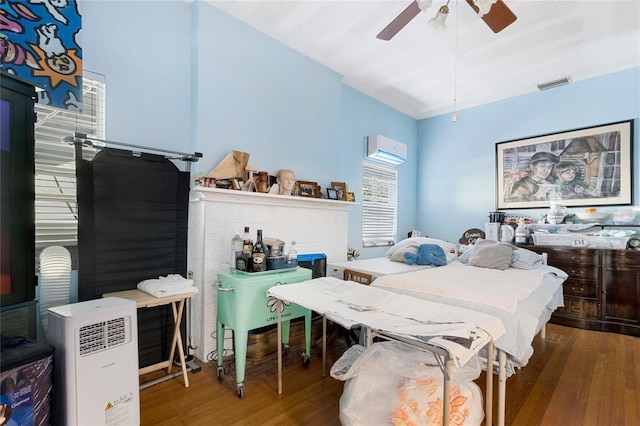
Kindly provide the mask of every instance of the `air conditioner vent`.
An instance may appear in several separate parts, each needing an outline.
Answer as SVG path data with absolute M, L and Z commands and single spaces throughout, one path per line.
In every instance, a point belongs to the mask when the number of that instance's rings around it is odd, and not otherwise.
M 396 141 L 380 135 L 372 135 L 367 137 L 367 154 L 368 158 L 380 162 L 395 165 L 399 165 L 405 162 L 407 158 L 407 149 L 406 145 Z
M 130 329 L 130 318 L 120 317 L 104 322 L 100 322 L 81 327 L 79 331 L 79 351 L 81 356 L 84 356 L 127 343 L 131 340 Z

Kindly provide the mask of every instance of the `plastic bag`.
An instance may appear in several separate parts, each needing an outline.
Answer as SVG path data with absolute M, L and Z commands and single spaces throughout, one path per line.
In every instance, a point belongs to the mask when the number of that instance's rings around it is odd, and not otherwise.
M 339 380 L 346 381 L 340 401 L 340 422 L 346 426 L 367 425 L 442 424 L 442 397 L 443 375 L 436 362 L 434 354 L 396 342 L 381 342 L 366 348 L 356 345 L 347 350 L 343 355 L 331 368 L 331 376 Z M 451 424 L 479 425 L 484 417 L 482 395 L 479 387 L 472 381 L 480 375 L 481 362 L 475 356 L 469 363 L 459 368 L 453 367 L 451 373 L 452 379 L 450 396 Z

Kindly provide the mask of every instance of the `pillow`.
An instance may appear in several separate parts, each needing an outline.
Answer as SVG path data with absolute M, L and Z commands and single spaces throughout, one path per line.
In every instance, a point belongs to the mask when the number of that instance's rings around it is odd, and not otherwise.
M 513 252 L 510 266 L 514 268 L 521 269 L 536 269 L 544 264 L 544 256 L 530 250 L 522 248 L 518 248 Z
M 471 256 L 473 252 L 474 245 L 469 245 L 465 251 L 457 257 L 457 260 L 464 264 L 468 264 Z
M 493 269 L 504 270 L 508 269 L 511 262 L 512 255 L 515 247 L 511 245 L 492 240 L 478 239 L 474 246 L 473 252 L 469 259 L 469 265 L 479 267 Z
M 428 265 L 443 266 L 448 263 L 444 250 L 439 245 L 433 244 L 423 244 L 419 246 L 417 255 L 407 251 L 404 255 L 406 264 L 411 265 L 415 264 L 422 265 Z
M 385 254 L 390 260 L 404 263 L 405 261 L 404 252 L 410 252 L 417 255 L 418 249 L 421 244 L 435 244 L 440 246 L 446 254 L 447 261 L 450 262 L 456 258 L 456 245 L 442 240 L 425 237 L 412 237 L 400 241 L 390 248 L 389 248 Z

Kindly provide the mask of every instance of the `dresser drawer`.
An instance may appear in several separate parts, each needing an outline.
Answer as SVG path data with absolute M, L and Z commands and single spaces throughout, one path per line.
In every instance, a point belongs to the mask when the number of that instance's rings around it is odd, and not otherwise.
M 598 280 L 599 276 L 599 267 L 595 264 L 567 263 L 555 262 L 549 261 L 548 264 L 562 270 L 568 274 L 570 279 L 594 280 Z
M 598 253 L 594 250 L 567 249 L 567 250 L 558 249 L 547 252 L 548 254 L 548 263 L 553 264 L 558 262 L 562 263 L 577 264 L 586 264 L 599 265 L 599 258 Z
M 568 278 L 563 284 L 563 295 L 592 298 L 596 299 L 598 296 L 597 286 L 596 281 L 586 280 L 579 280 Z
M 589 319 L 599 319 L 598 310 L 598 304 L 596 301 L 572 297 L 566 295 L 564 299 L 565 307 L 559 307 L 556 311 L 557 314 L 578 318 Z

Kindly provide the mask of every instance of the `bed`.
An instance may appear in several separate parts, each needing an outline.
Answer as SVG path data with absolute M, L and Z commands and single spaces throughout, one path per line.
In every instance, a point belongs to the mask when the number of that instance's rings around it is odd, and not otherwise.
M 374 279 L 387 275 L 398 274 L 416 271 L 430 267 L 426 265 L 416 265 L 418 264 L 409 265 L 400 262 L 390 261 L 385 257 L 381 258 L 372 258 L 353 261 L 331 262 L 327 264 L 327 268 L 333 271 L 332 276 L 342 278 L 344 270 L 349 270 L 370 275 Z
M 542 330 L 556 308 L 562 305 L 562 282 L 567 278 L 566 274 L 554 267 L 543 265 L 533 270 L 523 270 L 512 268 L 502 271 L 465 265 L 457 260 L 443 267 L 431 268 L 399 275 L 389 275 L 377 278 L 371 285 L 418 298 L 486 313 L 500 318 L 507 329 L 507 333 L 496 341 L 496 347 L 508 353 L 507 375 L 511 375 L 516 367 L 524 367 L 533 353 L 532 343 L 534 336 Z
M 498 424 L 504 424 L 506 378 L 514 373 L 516 368 L 524 367 L 533 353 L 532 341 L 537 333 L 542 332 L 553 311 L 563 305 L 562 283 L 569 277 L 562 270 L 546 265 L 546 256 L 504 243 L 479 239 L 476 244 L 460 256 L 448 256 L 448 263 L 444 266 L 428 266 L 419 270 L 398 274 L 380 275 L 372 282 L 371 286 L 426 300 L 489 314 L 500 319 L 506 328 L 506 334 L 495 341 L 498 359 L 493 362 L 494 369 L 498 369 Z M 405 251 L 416 252 L 422 244 L 432 244 L 440 246 L 447 255 L 451 254 L 453 244 L 432 238 L 411 238 L 400 242 L 390 249 L 383 258 L 367 259 L 368 263 L 379 263 L 371 270 L 380 271 L 387 269 L 389 264 L 403 261 Z M 351 269 L 359 268 L 355 264 Z
M 513 374 L 514 368 L 525 366 L 533 352 L 532 343 L 534 336 L 543 330 L 554 310 L 563 305 L 562 284 L 568 276 L 564 271 L 548 265 L 544 256 L 528 250 L 489 240 L 478 240 L 477 245 L 458 257 L 450 258 L 447 266 L 431 267 L 401 274 L 391 274 L 378 277 L 371 285 L 415 297 L 486 313 L 501 318 L 508 332 L 496 342 L 496 347 L 508 354 L 507 375 Z M 451 248 L 452 243 L 430 238 L 411 238 L 400 242 L 386 252 L 386 257 L 376 259 L 380 265 L 398 262 L 405 251 L 415 251 L 421 244 L 437 244 L 447 253 Z
M 415 237 L 404 240 L 388 250 L 387 253 L 398 254 L 392 262 L 391 257 L 373 258 L 352 261 L 330 262 L 326 266 L 334 271 L 333 276 L 341 278 L 345 269 L 367 274 L 371 275 L 372 280 L 387 275 L 413 272 L 430 267 L 429 265 L 407 264 L 404 260 L 404 252 L 408 251 L 416 253 L 419 245 L 426 243 L 436 243 L 441 244 L 448 261 L 453 261 L 457 256 L 457 247 L 453 244 L 439 240 L 426 237 Z

